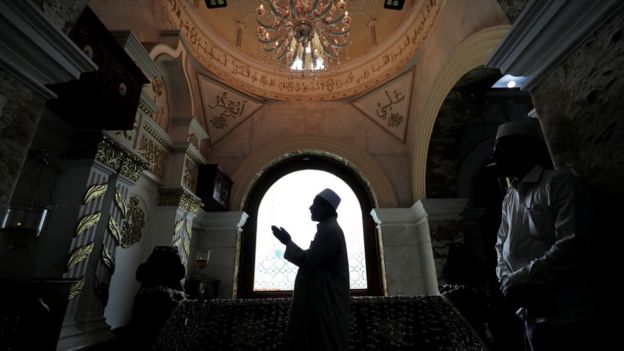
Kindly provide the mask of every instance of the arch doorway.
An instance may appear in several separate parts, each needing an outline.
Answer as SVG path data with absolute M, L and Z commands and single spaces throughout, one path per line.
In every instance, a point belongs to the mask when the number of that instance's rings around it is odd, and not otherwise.
M 298 155 L 280 162 L 266 170 L 251 189 L 244 211 L 250 215 L 242 233 L 238 297 L 247 298 L 291 296 L 297 267 L 282 258 L 285 248 L 273 236 L 269 227 L 274 224 L 283 227 L 289 231 L 294 241 L 302 248 L 307 248 L 316 231 L 316 222 L 311 222 L 309 208 L 315 195 L 323 189 L 329 187 L 336 191 L 342 200 L 338 210 L 338 220 L 345 234 L 349 259 L 351 290 L 353 295 L 378 295 L 382 294 L 378 239 L 370 213 L 374 205 L 369 192 L 359 176 L 351 169 L 340 162 L 328 157 L 316 155 Z

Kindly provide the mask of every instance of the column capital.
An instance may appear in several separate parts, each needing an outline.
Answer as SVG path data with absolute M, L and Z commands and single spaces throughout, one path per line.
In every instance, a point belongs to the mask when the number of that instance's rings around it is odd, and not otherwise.
M 408 208 L 374 208 L 370 214 L 377 225 L 389 226 L 394 225 L 416 225 L 426 220 L 428 215 L 423 206 L 422 202 L 419 200 Z
M 422 204 L 428 215 L 428 220 L 462 220 L 464 210 L 469 199 L 462 198 L 458 199 L 454 198 L 441 198 L 439 199 L 426 199 L 422 200 Z
M 179 207 L 194 215 L 198 213 L 202 205 L 201 199 L 191 192 L 183 187 L 176 188 L 163 188 L 159 189 L 159 206 L 172 206 Z
M 381 230 L 381 243 L 383 255 L 383 264 L 387 290 L 388 295 L 433 295 L 438 294 L 435 265 L 429 229 L 428 215 L 420 200 L 408 208 L 376 208 L 371 211 L 371 215 Z
M 194 224 L 205 230 L 238 230 L 242 228 L 249 216 L 243 211 L 220 211 L 210 212 L 200 209 L 197 216 L 194 221 Z

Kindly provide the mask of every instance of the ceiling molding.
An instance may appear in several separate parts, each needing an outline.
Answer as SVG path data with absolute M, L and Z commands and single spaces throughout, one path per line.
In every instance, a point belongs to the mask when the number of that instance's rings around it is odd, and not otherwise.
M 324 101 L 342 99 L 363 93 L 384 82 L 408 64 L 413 63 L 432 29 L 436 19 L 446 0 L 432 0 L 424 2 L 421 8 L 412 12 L 409 19 L 386 41 L 385 45 L 379 45 L 367 55 L 344 64 L 330 72 L 320 72 L 313 78 L 293 79 L 289 72 L 283 72 L 276 68 L 262 63 L 249 57 L 225 42 L 204 23 L 194 7 L 182 0 L 161 0 L 173 26 L 179 27 L 181 36 L 196 59 L 212 73 L 225 83 L 253 95 L 257 95 L 270 99 L 289 101 Z
M 523 90 L 529 90 L 552 69 L 554 65 L 558 62 L 613 15 L 624 7 L 624 1 L 618 0 L 584 1 L 572 0 L 558 1 L 551 0 L 547 1 L 531 1 L 522 12 L 507 35 L 494 52 L 487 62 L 488 67 L 499 68 L 503 74 L 529 77 L 523 86 Z
M 10 72 L 41 95 L 48 99 L 55 98 L 56 94 L 47 88 L 46 84 L 62 83 L 79 78 L 81 73 L 97 70 L 97 66 L 88 58 L 86 54 L 71 41 L 68 36 L 55 27 L 40 10 L 29 1 L 0 0 L 0 32 L 2 36 L 0 43 L 0 67 Z

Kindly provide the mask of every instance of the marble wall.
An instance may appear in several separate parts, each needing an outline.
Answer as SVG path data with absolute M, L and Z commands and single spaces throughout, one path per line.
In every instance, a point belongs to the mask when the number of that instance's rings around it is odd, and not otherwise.
M 616 192 L 624 196 L 624 155 L 623 151 L 624 131 L 624 122 L 621 115 L 624 110 L 624 35 L 623 29 L 624 13 L 620 13 L 584 42 L 549 74 L 539 84 L 531 93 L 552 154 L 557 167 L 571 167 L 586 178 L 592 187 Z
M 348 146 L 356 153 L 372 157 L 388 178 L 393 187 L 400 206 L 409 207 L 411 203 L 407 149 L 404 144 L 366 117 L 348 102 L 331 102 L 299 103 L 269 102 L 221 140 L 210 146 L 208 159 L 209 163 L 219 163 L 228 175 L 234 174 L 240 165 L 259 151 L 288 139 L 309 136 L 335 141 Z
M 570 167 L 577 171 L 589 186 L 591 197 L 583 199 L 583 203 L 592 201 L 595 210 L 579 213 L 586 218 L 591 214 L 594 222 L 586 229 L 590 239 L 583 246 L 583 252 L 588 264 L 593 289 L 599 309 L 605 315 L 611 315 L 621 301 L 621 295 L 618 290 L 608 288 L 613 278 L 620 275 L 622 239 L 621 217 L 624 212 L 624 183 L 624 121 L 621 114 L 624 109 L 624 35 L 623 28 L 624 14 L 621 10 L 558 64 L 531 92 L 550 149 L 557 167 Z M 619 331 L 614 330 L 611 335 L 618 335 Z
M 462 232 L 462 225 L 461 221 L 445 220 L 430 220 L 429 222 L 436 272 L 439 285 L 442 285 L 443 281 L 443 271 L 448 259 L 450 247 L 454 244 L 463 242 L 464 236 Z
M 171 29 L 166 23 L 163 8 L 162 2 L 154 0 L 150 1 L 124 0 L 90 0 L 89 5 L 99 18 L 106 26 L 111 31 L 119 30 L 124 31 L 130 31 L 142 42 L 156 43 L 160 41 L 161 31 Z M 111 9 L 123 9 L 123 11 L 111 11 Z
M 89 0 L 30 0 L 34 4 L 41 9 L 46 16 L 53 24 L 56 28 L 62 31 L 66 34 L 70 32 L 73 25 L 77 19 L 89 2 Z
M 529 0 L 498 0 L 498 2 L 508 18 L 511 23 L 515 22 L 515 21 L 519 16 L 522 11 L 525 7 Z
M 8 204 L 14 190 L 17 180 L 27 156 L 28 150 L 37 127 L 44 106 L 45 100 L 10 74 L 0 69 L 0 94 L 5 100 L 4 106 L 0 114 L 0 209 Z

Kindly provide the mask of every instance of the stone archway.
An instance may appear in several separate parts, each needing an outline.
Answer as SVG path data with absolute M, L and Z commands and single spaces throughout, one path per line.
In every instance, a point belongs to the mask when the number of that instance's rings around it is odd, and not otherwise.
M 484 64 L 489 57 L 509 30 L 509 25 L 501 25 L 482 30 L 472 35 L 459 44 L 447 60 L 447 62 L 441 70 L 431 88 L 426 102 L 422 119 L 421 137 L 413 144 L 412 179 L 412 189 L 413 199 L 426 199 L 426 171 L 428 150 L 432 131 L 441 106 L 450 91 L 463 75 L 471 70 Z
M 362 152 L 354 150 L 350 146 L 331 139 L 316 136 L 296 137 L 277 142 L 258 150 L 247 157 L 245 161 L 241 163 L 232 177 L 233 183 L 232 195 L 229 207 L 235 210 L 242 209 L 252 185 L 262 172 L 276 162 L 280 160 L 286 155 L 295 152 L 325 153 L 340 158 L 343 163 L 358 173 L 369 188 L 376 207 L 395 208 L 398 204 L 394 188 L 388 178 L 375 159 Z

